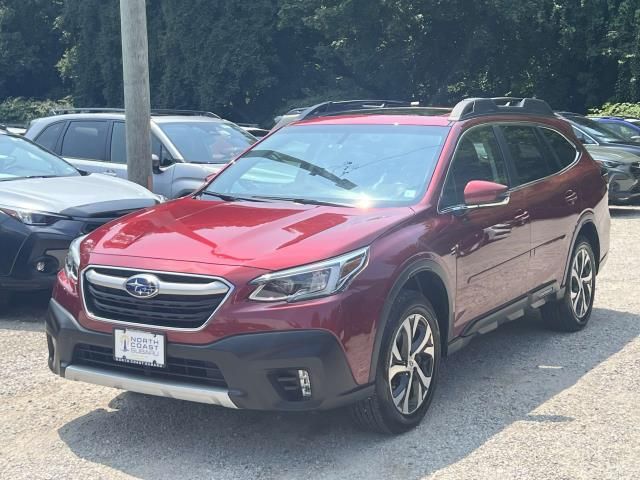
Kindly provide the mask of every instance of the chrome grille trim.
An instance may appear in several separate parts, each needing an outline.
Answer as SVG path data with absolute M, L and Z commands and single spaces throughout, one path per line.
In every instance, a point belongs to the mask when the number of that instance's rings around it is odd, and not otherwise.
M 221 281 L 217 280 L 204 284 L 191 284 L 167 282 L 159 280 L 159 294 L 190 296 L 209 295 L 219 295 L 226 294 L 229 290 L 229 286 Z M 125 284 L 129 277 L 118 277 L 99 273 L 92 269 L 85 273 L 87 279 L 90 283 L 108 288 L 126 291 Z
M 216 314 L 228 300 L 234 290 L 234 286 L 224 278 L 197 274 L 192 274 L 177 272 L 154 270 L 118 267 L 107 265 L 88 265 L 81 272 L 79 276 L 79 291 L 83 309 L 89 319 L 114 325 L 123 325 L 123 326 L 151 330 L 186 332 L 197 332 L 206 328 Z M 198 288 L 216 283 L 224 284 L 227 289 L 224 297 L 203 324 L 196 328 L 188 328 L 161 326 L 150 324 L 125 321 L 112 318 L 107 318 L 94 314 L 88 307 L 85 295 L 85 287 L 86 275 L 94 269 L 100 269 L 133 272 L 133 275 L 140 273 L 146 273 L 158 275 L 192 278 L 200 280 L 211 280 L 211 282 L 205 283 L 195 283 L 190 285 Z M 191 294 L 192 295 L 204 295 L 200 292 Z M 126 277 L 112 277 L 127 279 L 130 275 Z M 175 294 L 173 291 L 168 294 Z M 190 295 L 184 295 L 188 298 Z M 122 290 L 125 291 L 123 286 Z

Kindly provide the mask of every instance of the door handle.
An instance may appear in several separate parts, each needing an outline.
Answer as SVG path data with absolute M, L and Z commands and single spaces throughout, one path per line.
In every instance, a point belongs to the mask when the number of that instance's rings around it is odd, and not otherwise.
M 578 199 L 578 195 L 575 191 L 571 190 L 568 190 L 565 194 L 565 198 L 566 202 L 570 205 L 574 205 L 577 201 Z
M 117 175 L 117 173 L 113 170 L 107 170 L 103 172 L 101 172 L 105 175 L 116 177 Z
M 527 223 L 530 219 L 530 215 L 528 211 L 520 209 L 515 213 L 517 213 L 515 217 L 514 216 L 515 224 L 516 225 L 523 225 Z

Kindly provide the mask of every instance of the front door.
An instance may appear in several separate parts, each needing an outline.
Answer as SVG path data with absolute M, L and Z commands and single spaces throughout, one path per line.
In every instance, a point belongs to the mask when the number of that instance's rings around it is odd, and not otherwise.
M 451 223 L 448 229 L 450 253 L 456 257 L 456 317 L 454 321 L 454 335 L 459 335 L 471 322 L 511 302 L 527 292 L 527 274 L 530 256 L 530 226 L 527 208 L 526 191 L 510 191 L 508 203 L 469 210 L 464 209 L 464 188 L 471 180 L 484 180 L 511 186 L 510 174 L 496 136 L 495 127 L 488 125 L 471 128 L 461 137 L 448 173 L 439 207 L 440 211 L 449 216 Z

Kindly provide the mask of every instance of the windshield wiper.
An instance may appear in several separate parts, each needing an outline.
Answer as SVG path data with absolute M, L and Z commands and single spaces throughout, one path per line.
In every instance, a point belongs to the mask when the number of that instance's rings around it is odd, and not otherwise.
M 7 178 L 1 178 L 0 181 L 4 181 L 21 180 L 25 179 L 44 178 L 57 178 L 57 176 L 55 175 L 32 175 L 28 176 L 19 176 Z
M 305 198 L 288 197 L 266 196 L 256 196 L 252 198 L 256 198 L 274 201 L 283 201 L 304 204 L 324 206 L 345 207 L 353 208 L 353 205 L 342 203 L 325 201 Z
M 261 202 L 266 201 L 255 197 L 247 197 L 235 196 L 214 192 L 204 191 L 197 195 L 200 196 L 204 195 L 208 196 L 212 196 L 217 197 L 226 202 L 244 201 Z

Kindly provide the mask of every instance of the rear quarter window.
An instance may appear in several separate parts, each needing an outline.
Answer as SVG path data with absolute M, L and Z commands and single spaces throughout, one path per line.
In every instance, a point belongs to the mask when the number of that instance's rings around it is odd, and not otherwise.
M 63 129 L 65 122 L 57 122 L 44 128 L 42 132 L 36 137 L 35 141 L 40 145 L 49 150 L 54 151 L 58 141 L 60 135 Z
M 572 164 L 577 159 L 578 152 L 574 145 L 569 142 L 563 135 L 553 130 L 545 128 L 540 128 L 542 135 L 547 142 L 550 148 L 555 155 L 559 166 L 563 169 Z

